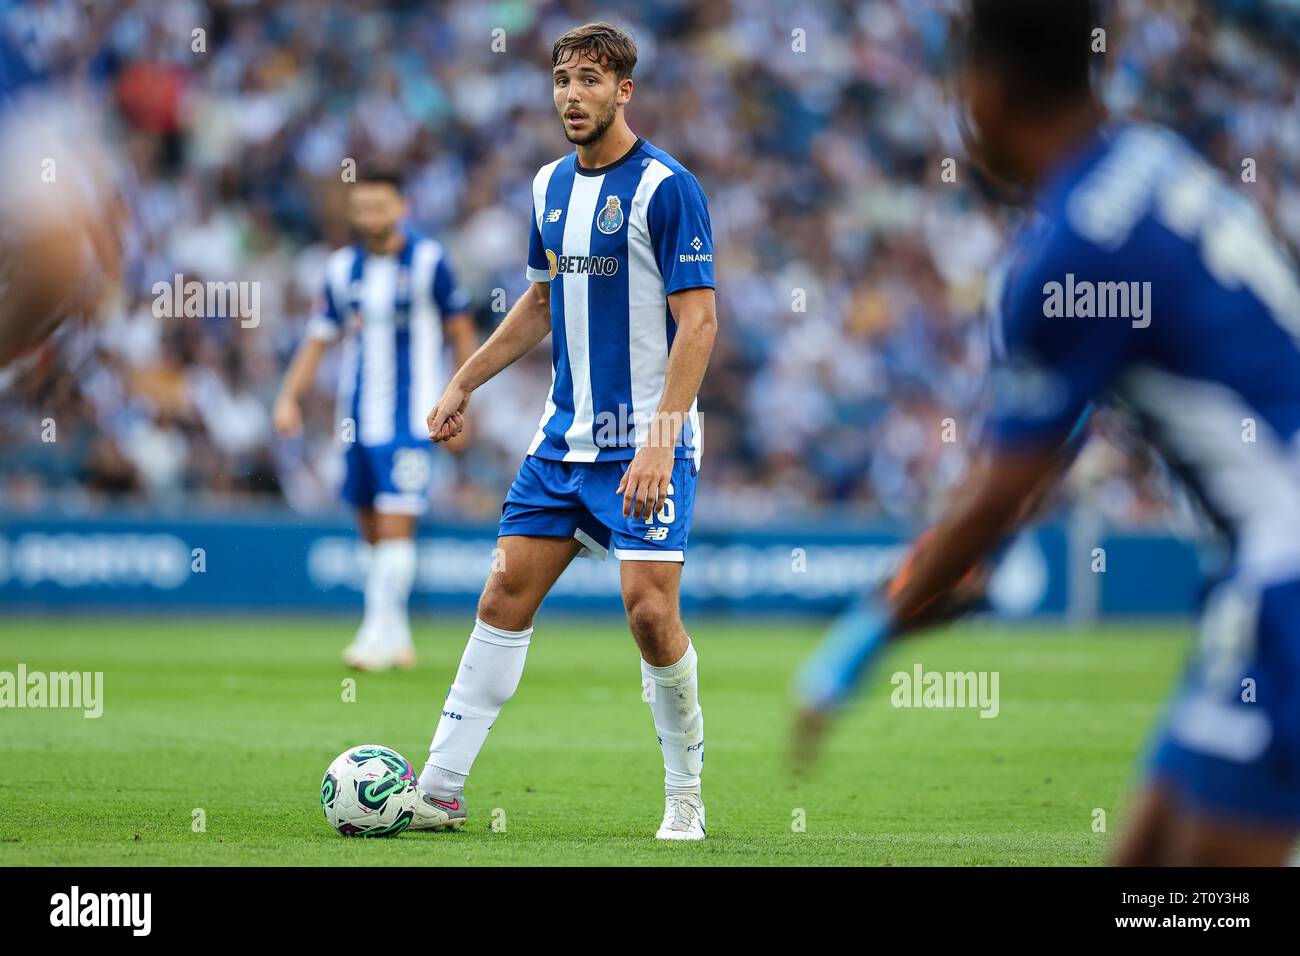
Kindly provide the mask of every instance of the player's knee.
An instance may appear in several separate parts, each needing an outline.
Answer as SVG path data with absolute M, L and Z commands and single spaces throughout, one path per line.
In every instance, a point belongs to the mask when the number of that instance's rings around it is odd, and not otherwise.
M 536 610 L 535 601 L 524 577 L 517 572 L 497 571 L 492 574 L 480 598 L 477 615 L 479 619 L 493 626 L 506 630 L 517 631 L 524 630 L 531 625 Z
M 673 629 L 677 616 L 677 611 L 667 596 L 655 591 L 638 591 L 625 594 L 625 607 L 630 628 L 633 634 L 639 638 L 649 639 L 666 633 Z

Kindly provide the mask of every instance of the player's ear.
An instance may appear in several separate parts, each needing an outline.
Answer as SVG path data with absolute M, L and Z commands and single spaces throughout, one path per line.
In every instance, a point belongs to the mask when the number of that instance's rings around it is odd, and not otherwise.
M 632 78 L 628 77 L 619 82 L 616 98 L 617 105 L 622 106 L 626 105 L 630 101 L 634 86 Z

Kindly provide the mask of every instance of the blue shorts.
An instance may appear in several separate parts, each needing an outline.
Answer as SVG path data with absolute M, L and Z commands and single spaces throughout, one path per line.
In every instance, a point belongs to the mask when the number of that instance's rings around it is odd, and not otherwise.
M 393 443 L 380 446 L 367 446 L 355 442 L 348 445 L 345 454 L 345 476 L 341 492 L 343 499 L 356 508 L 371 508 L 380 513 L 422 515 L 428 508 L 432 469 L 432 449 L 428 446 Z
M 1258 588 L 1231 578 L 1212 590 L 1200 622 L 1200 647 L 1151 747 L 1148 766 L 1152 777 L 1172 790 L 1178 800 L 1188 808 L 1247 822 L 1300 826 L 1300 580 Z
M 696 466 L 691 459 L 676 459 L 665 503 L 657 514 L 635 518 L 623 516 L 623 496 L 616 493 L 630 460 L 586 463 L 556 461 L 528 455 L 523 462 L 503 505 L 498 535 L 525 535 L 575 537 L 583 546 L 580 556 L 605 559 L 611 547 L 620 560 L 684 561 L 696 490 Z

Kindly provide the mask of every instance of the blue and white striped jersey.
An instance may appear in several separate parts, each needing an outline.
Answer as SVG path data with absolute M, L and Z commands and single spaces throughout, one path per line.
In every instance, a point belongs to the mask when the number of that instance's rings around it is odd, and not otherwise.
M 676 325 L 668 308 L 667 295 L 690 288 L 714 286 L 711 225 L 705 195 L 694 176 L 665 152 L 640 139 L 620 160 L 599 169 L 582 169 L 573 153 L 542 168 L 533 181 L 534 206 L 527 276 L 533 282 L 550 282 L 553 380 L 539 427 L 527 454 L 553 460 L 587 462 L 630 459 L 645 442 L 649 426 L 661 398 Z M 676 457 L 699 461 L 702 448 L 698 408 L 693 403 L 677 444 Z
M 397 255 L 370 255 L 360 243 L 337 250 L 327 260 L 322 309 L 309 323 L 308 335 L 332 341 L 346 335 L 339 401 L 340 419 L 353 418 L 358 443 L 367 446 L 426 444 L 428 440 L 427 416 L 446 384 L 442 321 L 469 308 L 468 296 L 459 287 L 442 245 L 435 240 L 406 227 L 404 245 Z
M 1300 577 L 1300 283 L 1285 249 L 1271 236 L 1259 211 L 1174 134 L 1157 126 L 1121 125 L 1103 129 L 1058 168 L 1038 192 L 1035 215 L 1016 236 L 992 317 L 994 407 L 989 425 L 991 441 L 998 446 L 1055 443 L 1072 428 L 1090 402 L 1106 397 L 1123 407 L 1155 444 L 1226 541 L 1240 571 L 1262 582 Z

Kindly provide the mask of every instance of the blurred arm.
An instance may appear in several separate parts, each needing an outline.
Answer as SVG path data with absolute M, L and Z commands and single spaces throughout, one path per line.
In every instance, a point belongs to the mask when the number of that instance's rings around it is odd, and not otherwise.
M 459 370 L 474 352 L 478 344 L 472 317 L 467 313 L 463 312 L 452 315 L 444 322 L 444 334 L 450 342 L 453 351 L 454 361 L 453 371 Z
M 314 381 L 321 361 L 331 342 L 324 338 L 309 336 L 301 342 L 286 373 L 274 406 L 273 415 L 275 427 L 282 436 L 289 437 L 299 433 L 302 427 L 300 401 Z
M 926 610 L 955 587 L 988 552 L 1032 514 L 1056 476 L 1062 458 L 1060 446 L 995 452 L 977 466 L 964 490 L 937 525 L 918 542 L 901 572 L 888 589 L 889 610 L 899 632 L 924 620 Z
M 444 335 L 451 344 L 453 355 L 453 374 L 465 364 L 478 346 L 477 336 L 472 318 L 469 313 L 461 312 L 452 315 L 444 323 Z M 462 430 L 457 437 L 446 442 L 448 450 L 458 454 L 463 452 L 467 449 L 470 437 L 468 430 Z

